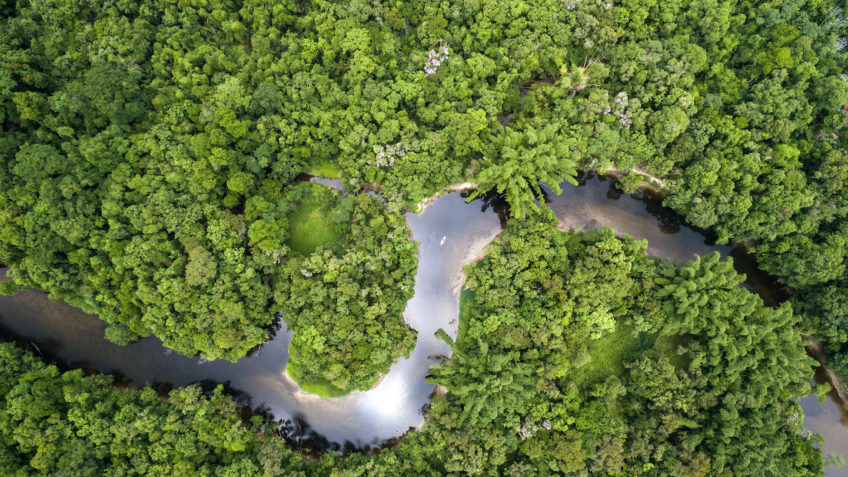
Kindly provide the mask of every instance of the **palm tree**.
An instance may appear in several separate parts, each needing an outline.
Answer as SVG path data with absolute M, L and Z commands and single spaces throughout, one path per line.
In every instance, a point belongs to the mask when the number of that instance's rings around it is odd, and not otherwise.
M 539 186 L 540 181 L 546 183 L 557 193 L 562 193 L 558 184 L 564 180 L 574 183 L 576 172 L 570 149 L 575 140 L 560 137 L 558 125 L 551 124 L 539 129 L 529 125 L 523 131 L 507 130 L 498 141 L 499 162 L 483 169 L 477 178 L 478 187 L 468 200 L 471 200 L 493 189 L 506 195 L 506 199 L 510 206 L 510 216 L 521 218 L 528 212 L 528 205 L 533 209 L 538 209 L 535 200 L 543 200 L 542 190 Z
M 564 64 L 560 66 L 560 79 L 555 83 L 570 93 L 573 100 L 577 93 L 589 87 L 595 87 L 600 85 L 591 81 L 606 78 L 608 70 L 601 60 L 606 56 L 606 52 L 597 58 L 586 58 L 582 67 L 576 66 L 572 64 Z

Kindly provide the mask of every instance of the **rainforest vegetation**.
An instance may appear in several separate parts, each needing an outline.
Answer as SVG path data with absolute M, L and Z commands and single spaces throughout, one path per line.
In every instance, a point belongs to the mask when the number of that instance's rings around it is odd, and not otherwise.
M 415 343 L 400 314 L 412 291 L 417 252 L 400 215 L 451 183 L 469 181 L 506 195 L 513 218 L 506 237 L 469 276 L 463 327 L 449 362 L 432 372 L 448 393 L 433 400 L 425 430 L 375 457 L 356 455 L 337 465 L 362 472 L 539 474 L 582 471 L 601 474 L 816 474 L 822 465 L 800 428 L 800 411 L 790 398 L 804 393 L 809 369 L 799 336 L 803 333 L 825 343 L 832 369 L 848 377 L 848 105 L 848 7 L 844 0 L 477 0 L 430 2 L 403 0 L 6 0 L 0 4 L 0 259 L 12 271 L 0 291 L 36 288 L 108 321 L 106 338 L 121 344 L 152 335 L 181 354 L 236 361 L 268 338 L 277 315 L 294 331 L 289 372 L 308 390 L 327 397 L 369 387 Z M 46 474 L 103 466 L 157 473 L 170 450 L 132 448 L 167 435 L 191 464 L 234 475 L 289 470 L 262 452 L 292 456 L 276 439 L 249 439 L 258 427 L 237 427 L 229 398 L 179 389 L 170 401 L 158 401 L 150 391 L 113 391 L 104 377 L 61 372 L 5 347 L 2 466 L 30 466 Z M 645 259 L 641 245 L 600 232 L 583 236 L 555 233 L 538 203 L 540 180 L 554 187 L 580 169 L 620 170 L 627 191 L 646 180 L 662 186 L 666 203 L 695 226 L 713 229 L 720 242 L 744 242 L 793 295 L 792 304 L 769 310 L 741 289 L 729 265 L 709 256 L 684 265 Z M 341 177 L 348 195 L 296 181 L 306 171 Z M 188 429 L 230 429 L 235 445 Z M 304 472 L 330 471 L 327 458 Z M 128 401 L 139 412 L 118 414 Z M 356 192 L 374 189 L 380 199 Z
M 311 464 L 286 447 L 283 440 L 260 433 L 258 416 L 241 425 L 234 402 L 216 390 L 207 397 L 196 386 L 174 390 L 165 402 L 150 389 L 123 391 L 111 388 L 109 376 L 83 376 L 80 370 L 62 373 L 9 344 L 0 346 L 0 434 L 5 452 L 0 461 L 11 474 L 26 468 L 53 475 L 72 468 L 89 472 L 179 474 L 190 468 L 206 475 L 376 475 L 543 475 L 587 472 L 593 475 L 820 475 L 823 463 L 813 438 L 802 431 L 803 415 L 794 397 L 809 393 L 808 375 L 812 359 L 805 355 L 790 305 L 768 309 L 756 295 L 738 286 L 743 278 L 715 253 L 683 264 L 645 256 L 645 241 L 619 240 L 609 228 L 579 234 L 557 231 L 555 220 L 535 216 L 523 223 L 513 220 L 485 258 L 469 269 L 462 329 L 448 361 L 432 370 L 432 381 L 449 389 L 446 395 L 434 396 L 425 428 L 377 455 L 354 454 L 338 461 L 329 455 Z
M 366 194 L 346 196 L 322 185 L 302 184 L 293 188 L 289 202 L 293 207 L 287 216 L 291 235 L 289 241 L 295 252 L 281 268 L 280 280 L 287 284 L 278 288 L 273 299 L 281 305 L 284 322 L 295 332 L 289 348 L 288 373 L 305 390 L 324 397 L 345 395 L 353 389 L 370 389 L 400 356 L 408 356 L 415 343 L 416 333 L 403 322 L 402 313 L 406 303 L 413 293 L 413 279 L 417 264 L 415 243 L 410 241 L 404 219 L 400 214 L 387 212 L 379 200 Z M 253 217 L 264 217 L 264 211 L 255 211 Z
M 610 228 L 578 234 L 557 231 L 555 219 L 536 218 L 520 223 L 513 220 L 485 258 L 471 267 L 466 285 L 472 298 L 464 302 L 464 332 L 458 338 L 449 361 L 433 370 L 434 380 L 450 391 L 432 404 L 432 429 L 451 451 L 444 464 L 445 470 L 494 475 L 537 475 L 586 471 L 598 475 L 816 475 L 821 469 L 821 456 L 812 447 L 813 440 L 803 436 L 800 407 L 790 398 L 810 392 L 806 376 L 812 359 L 806 357 L 790 305 L 767 309 L 759 297 L 739 286 L 743 277 L 736 273 L 730 261 L 720 261 L 717 251 L 684 264 L 645 256 L 645 241 L 618 240 Z

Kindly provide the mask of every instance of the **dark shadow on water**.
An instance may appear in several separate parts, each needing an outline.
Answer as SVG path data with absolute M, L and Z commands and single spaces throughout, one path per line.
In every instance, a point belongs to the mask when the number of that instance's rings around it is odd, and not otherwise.
M 265 342 L 252 348 L 246 353 L 245 357 L 253 357 L 258 356 L 262 349 L 265 343 L 273 341 L 277 336 L 277 335 L 283 327 L 285 323 L 283 319 L 281 313 L 277 313 L 271 325 L 268 329 L 268 337 Z
M 606 198 L 612 200 L 616 201 L 618 200 L 622 197 L 623 193 L 622 191 L 615 187 L 610 187 L 606 194 Z
M 596 174 L 592 172 L 587 172 L 579 171 L 575 177 L 576 182 L 577 180 L 578 186 L 582 186 L 586 184 L 588 180 L 595 178 Z M 603 181 L 605 180 L 602 176 L 599 180 Z
M 829 398 L 833 400 L 839 407 L 841 414 L 841 423 L 847 425 L 848 425 L 848 405 L 839 395 L 836 390 L 831 387 L 827 394 Z M 825 372 L 825 368 L 822 366 L 817 366 L 815 369 L 814 381 L 816 385 L 821 385 L 829 382 Z
M 659 221 L 659 228 L 665 234 L 673 235 L 679 233 L 682 227 L 685 223 L 683 217 L 677 214 L 670 209 L 664 206 L 662 201 L 655 198 L 641 190 L 632 195 L 645 204 L 646 211 Z
M 60 356 L 58 352 L 61 348 L 61 344 L 58 340 L 51 338 L 44 339 L 37 342 L 26 337 L 18 336 L 5 326 L 0 323 L 0 342 L 12 342 L 18 347 L 39 357 L 46 365 L 55 366 L 61 373 L 78 369 L 82 370 L 84 375 L 104 374 L 110 376 L 114 385 L 119 388 L 133 387 L 133 379 L 119 369 L 102 370 L 87 361 L 75 360 L 70 362 Z M 170 383 L 155 381 L 149 385 L 163 398 L 174 386 Z
M 480 209 L 481 213 L 485 213 L 491 209 L 498 217 L 502 228 L 505 227 L 509 217 L 509 208 L 505 194 L 499 194 L 493 191 L 491 191 L 476 198 L 474 202 L 480 202 Z M 470 193 L 462 191 L 461 196 L 466 199 L 469 197 Z
M 344 448 L 354 445 L 347 440 L 343 445 L 331 442 L 324 436 L 314 431 L 308 423 L 304 415 L 295 415 L 291 419 L 281 420 L 267 426 L 273 429 L 273 434 L 284 439 L 291 445 L 297 448 L 302 452 L 308 455 L 319 456 L 327 452 L 340 452 Z
M 794 292 L 791 288 L 780 283 L 776 277 L 770 275 L 758 267 L 756 257 L 751 253 L 742 245 L 737 245 L 731 250 L 730 255 L 734 261 L 734 267 L 737 272 L 746 275 L 746 284 L 748 288 L 758 294 L 766 305 L 774 307 L 793 297 Z
M 158 380 L 147 384 L 147 386 L 153 389 L 157 392 L 160 397 L 167 397 L 170 393 L 175 387 L 173 383 L 164 381 L 158 381 Z
M 61 346 L 58 340 L 53 339 L 41 340 L 37 342 L 24 336 L 19 336 L 0 322 L 0 342 L 11 342 L 20 348 L 37 356 L 48 365 L 52 364 L 57 366 L 61 371 L 72 369 L 56 352 Z
M 546 204 L 550 203 L 554 195 L 554 191 L 546 184 L 540 184 L 540 189 L 542 197 L 542 201 Z M 538 199 L 536 202 L 538 205 Z

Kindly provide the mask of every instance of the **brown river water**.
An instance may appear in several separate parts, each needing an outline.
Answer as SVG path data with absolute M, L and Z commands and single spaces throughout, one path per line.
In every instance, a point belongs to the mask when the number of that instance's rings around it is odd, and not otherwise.
M 282 326 L 270 341 L 236 363 L 203 360 L 182 356 L 165 349 L 158 339 L 151 337 L 120 347 L 103 339 L 104 322 L 64 303 L 52 302 L 40 291 L 26 291 L 0 299 L 0 338 L 12 339 L 64 367 L 79 367 L 117 375 L 118 381 L 136 386 L 150 384 L 162 390 L 199 382 L 209 387 L 222 382 L 241 404 L 263 412 L 284 423 L 280 433 L 292 442 L 312 449 L 345 451 L 379 446 L 421 425 L 434 386 L 424 381 L 430 366 L 438 361 L 433 357 L 447 354 L 450 349 L 433 335 L 440 327 L 455 337 L 459 294 L 464 278 L 462 271 L 500 233 L 507 208 L 499 198 L 480 199 L 467 203 L 462 193 L 448 193 L 430 202 L 422 212 L 405 215 L 415 240 L 420 242 L 415 292 L 404 313 L 405 320 L 418 332 L 418 341 L 411 357 L 398 361 L 376 388 L 339 398 L 322 399 L 302 391 L 284 374 L 291 334 Z M 787 291 L 757 269 L 754 260 L 742 247 L 716 246 L 708 234 L 687 226 L 679 215 L 661 205 L 661 200 L 648 193 L 624 194 L 617 190 L 612 179 L 582 173 L 577 187 L 564 183 L 558 196 L 547 190 L 546 200 L 564 227 L 593 228 L 605 226 L 638 239 L 648 239 L 648 255 L 685 260 L 717 250 L 734 259 L 737 270 L 747 275 L 746 287 L 760 294 L 766 303 L 773 304 L 787 296 Z M 800 400 L 806 416 L 805 426 L 824 437 L 823 452 L 848 454 L 848 415 L 845 404 L 832 394 L 823 404 L 811 396 Z M 828 468 L 828 475 L 847 475 L 844 469 Z

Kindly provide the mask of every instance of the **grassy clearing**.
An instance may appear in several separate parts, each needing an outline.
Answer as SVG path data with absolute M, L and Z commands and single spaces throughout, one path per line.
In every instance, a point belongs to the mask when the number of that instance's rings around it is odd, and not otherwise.
M 331 213 L 334 207 L 333 203 L 322 202 L 310 200 L 302 204 L 294 210 L 289 219 L 290 229 L 290 235 L 288 241 L 289 246 L 294 250 L 304 255 L 308 255 L 320 246 L 331 248 L 339 241 L 337 224 L 331 218 Z
M 588 353 L 592 360 L 583 366 L 573 369 L 571 375 L 577 385 L 582 387 L 593 382 L 598 382 L 611 375 L 623 375 L 625 371 L 623 363 L 625 357 L 637 351 L 640 347 L 639 339 L 634 335 L 632 328 L 619 323 L 613 332 L 599 339 L 588 341 Z
M 678 369 L 683 369 L 689 365 L 689 361 L 688 357 L 677 353 L 678 348 L 682 347 L 686 348 L 690 339 L 687 337 L 679 335 L 668 335 L 657 338 L 654 344 L 654 347 L 665 354 L 666 358 Z
M 341 179 L 341 173 L 331 161 L 324 161 L 314 164 L 308 169 L 307 174 L 314 176 L 330 178 L 337 179 Z
M 588 352 L 592 359 L 584 366 L 575 368 L 570 375 L 578 386 L 584 386 L 591 383 L 600 381 L 611 375 L 621 376 L 625 374 L 624 361 L 628 356 L 632 356 L 642 350 L 654 348 L 663 353 L 675 367 L 682 368 L 689 365 L 686 357 L 677 354 L 677 349 L 681 346 L 685 346 L 687 339 L 678 335 L 657 337 L 644 334 L 634 335 L 632 328 L 619 323 L 614 331 L 608 335 L 597 340 L 593 340 L 588 343 Z
M 286 371 L 291 378 L 295 381 L 302 390 L 308 393 L 316 395 L 322 398 L 342 397 L 348 394 L 355 389 L 341 389 L 332 385 L 329 381 L 323 380 L 319 380 L 305 381 L 302 376 L 296 363 L 295 364 L 290 357 L 286 367 Z

